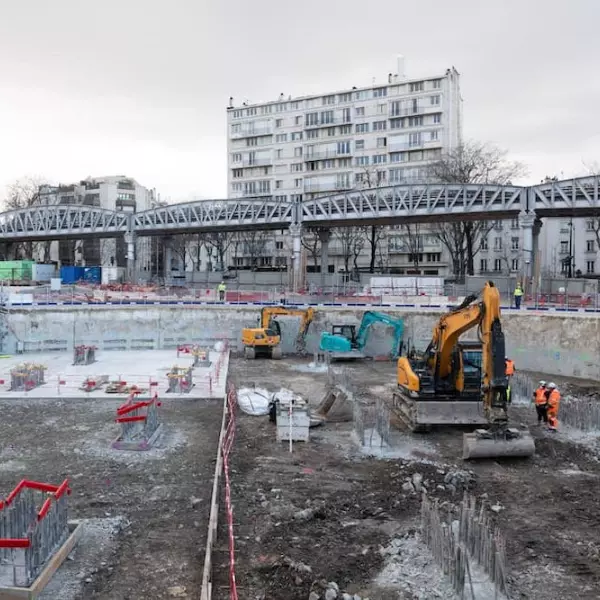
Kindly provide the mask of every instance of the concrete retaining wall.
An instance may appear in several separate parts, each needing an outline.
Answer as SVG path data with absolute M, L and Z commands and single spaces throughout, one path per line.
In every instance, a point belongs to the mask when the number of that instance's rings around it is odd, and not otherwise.
M 221 338 L 228 339 L 233 349 L 240 347 L 240 334 L 243 327 L 256 326 L 260 313 L 260 308 L 178 306 L 126 307 L 88 307 L 82 306 L 11 310 L 8 316 L 9 334 L 4 341 L 4 352 L 14 353 L 18 342 L 22 343 L 26 352 L 39 351 L 72 351 L 74 344 L 95 344 L 102 350 L 173 348 L 181 343 L 202 343 Z M 567 376 L 587 378 L 600 381 L 600 318 L 595 315 L 568 313 L 563 315 L 507 312 L 503 316 L 508 352 L 515 361 L 517 368 Z M 362 310 L 328 307 L 317 310 L 316 317 L 307 337 L 307 350 L 316 351 L 321 332 L 330 329 L 332 324 L 359 324 Z M 431 337 L 431 330 L 441 313 L 433 309 L 399 309 L 388 313 L 405 318 L 405 338 L 426 343 Z M 387 354 L 391 347 L 391 339 L 387 329 L 375 325 L 366 350 L 368 355 Z M 298 327 L 298 319 L 281 318 L 284 353 L 293 353 Z

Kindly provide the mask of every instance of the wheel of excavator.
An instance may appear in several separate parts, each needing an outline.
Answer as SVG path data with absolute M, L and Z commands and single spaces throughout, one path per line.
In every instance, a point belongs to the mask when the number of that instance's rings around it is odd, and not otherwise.
M 255 359 L 256 355 L 255 349 L 252 347 L 248 347 L 248 346 L 244 348 L 244 355 L 245 359 L 250 360 L 251 360 Z
M 283 355 L 282 350 L 280 346 L 277 346 L 272 349 L 272 359 L 277 360 L 281 360 Z

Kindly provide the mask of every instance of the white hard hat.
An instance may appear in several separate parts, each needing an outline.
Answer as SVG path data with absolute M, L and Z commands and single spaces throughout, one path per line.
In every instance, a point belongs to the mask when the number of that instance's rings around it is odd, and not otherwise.
M 546 386 L 546 381 L 541 380 L 540 382 L 539 380 L 539 385 L 542 386 Z
M 547 387 L 550 389 L 555 389 L 557 387 L 555 383 L 553 382 L 549 382 L 551 383 L 548 383 Z

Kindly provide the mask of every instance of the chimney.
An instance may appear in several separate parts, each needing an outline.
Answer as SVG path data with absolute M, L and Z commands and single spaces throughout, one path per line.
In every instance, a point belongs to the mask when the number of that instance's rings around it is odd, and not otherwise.
M 398 79 L 402 81 L 406 79 L 405 68 L 405 59 L 403 55 L 397 55 L 396 59 L 397 61 L 397 71 Z

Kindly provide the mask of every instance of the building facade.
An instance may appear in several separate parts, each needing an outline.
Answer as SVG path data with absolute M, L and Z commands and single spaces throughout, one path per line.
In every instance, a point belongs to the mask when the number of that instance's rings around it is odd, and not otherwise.
M 44 185 L 39 188 L 39 203 L 44 204 L 81 205 L 133 213 L 153 208 L 158 201 L 155 189 L 146 188 L 131 178 L 124 176 L 108 176 L 85 179 L 73 184 L 61 184 L 57 186 Z M 125 267 L 127 262 L 125 241 L 119 237 L 115 239 L 69 240 L 51 243 L 49 247 L 49 257 L 37 257 L 43 260 L 53 260 L 63 265 L 104 266 Z M 150 238 L 139 238 L 136 243 L 136 257 L 139 270 L 150 270 L 152 258 Z
M 462 139 L 462 100 L 460 94 L 460 75 L 454 67 L 434 77 L 408 79 L 404 74 L 404 60 L 399 58 L 396 74 L 389 73 L 384 83 L 310 96 L 278 99 L 267 103 L 227 107 L 228 144 L 228 197 L 266 196 L 286 200 L 305 199 L 353 189 L 425 182 L 429 164 L 439 159 L 443 153 L 459 146 Z M 442 245 L 422 227 L 417 236 L 420 245 L 416 244 L 414 231 L 410 236 L 399 227 L 379 232 L 375 261 L 379 270 L 383 268 L 401 273 L 415 271 L 415 264 L 423 263 L 431 274 L 444 274 L 449 264 Z M 350 254 L 346 233 L 331 236 L 329 244 L 329 272 L 343 272 L 349 268 L 363 270 L 370 268 L 373 258 L 369 243 L 354 245 Z M 274 241 L 264 249 L 264 263 L 287 262 L 285 234 L 276 234 Z M 238 253 L 228 262 L 238 269 L 257 262 L 238 247 Z M 320 265 L 311 260 L 311 234 L 307 231 L 306 260 L 307 271 L 320 270 Z

